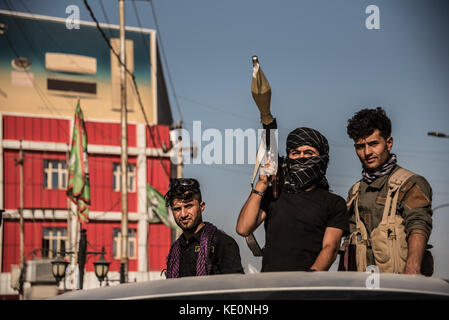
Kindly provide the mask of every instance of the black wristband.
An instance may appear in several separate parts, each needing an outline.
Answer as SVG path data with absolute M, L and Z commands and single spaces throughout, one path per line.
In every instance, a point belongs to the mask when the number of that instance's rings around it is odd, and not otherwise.
M 262 192 L 257 191 L 255 188 L 252 188 L 252 193 L 254 193 L 260 195 L 262 198 L 264 195 L 264 193 Z

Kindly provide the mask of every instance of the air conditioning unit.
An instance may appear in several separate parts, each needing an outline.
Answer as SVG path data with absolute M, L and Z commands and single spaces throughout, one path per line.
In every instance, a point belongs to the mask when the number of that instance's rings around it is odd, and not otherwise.
M 27 281 L 33 284 L 40 283 L 57 283 L 52 273 L 52 267 L 50 259 L 35 259 L 27 262 L 26 273 L 26 281 Z
M 83 74 L 97 74 L 97 59 L 92 57 L 85 56 L 72 54 L 47 52 L 45 55 L 45 65 L 46 69 L 53 71 L 65 72 Z

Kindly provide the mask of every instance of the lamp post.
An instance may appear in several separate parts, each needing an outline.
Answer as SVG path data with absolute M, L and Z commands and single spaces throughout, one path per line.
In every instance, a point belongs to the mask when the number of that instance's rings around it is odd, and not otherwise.
M 448 136 L 447 134 L 436 131 L 430 131 L 432 132 L 428 132 L 428 136 L 431 136 L 443 138 L 449 138 L 449 134 Z
M 102 282 L 107 275 L 109 268 L 110 263 L 105 258 L 106 251 L 102 246 L 102 251 L 98 252 L 87 252 L 86 249 L 87 245 L 86 234 L 86 230 L 82 230 L 80 240 L 79 250 L 78 254 L 79 272 L 79 288 L 83 289 L 84 268 L 86 260 L 86 256 L 89 254 L 101 254 L 100 258 L 94 263 L 95 273 L 100 283 L 100 287 Z M 52 271 L 53 275 L 57 281 L 59 286 L 61 279 L 65 277 L 66 269 L 69 263 L 63 259 L 64 256 L 70 254 L 75 254 L 75 252 L 69 252 L 64 251 L 60 252 L 56 252 L 60 255 L 52 262 Z

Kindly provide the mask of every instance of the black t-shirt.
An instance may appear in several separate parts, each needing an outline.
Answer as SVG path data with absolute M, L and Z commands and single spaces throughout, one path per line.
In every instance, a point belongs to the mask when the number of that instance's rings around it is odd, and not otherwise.
M 346 235 L 349 229 L 348 215 L 344 199 L 321 188 L 316 188 L 310 191 L 292 194 L 283 191 L 276 200 L 272 195 L 271 188 L 269 188 L 262 199 L 261 208 L 267 215 L 265 222 L 266 239 L 263 253 L 262 272 L 279 271 L 307 271 L 314 263 L 322 248 L 322 241 L 326 227 L 332 227 L 342 229 Z
M 226 234 L 217 230 L 212 240 L 210 252 L 209 252 L 212 265 L 210 274 L 244 273 L 241 263 L 241 259 L 238 246 L 235 240 Z M 196 275 L 196 268 L 197 260 L 200 248 L 200 243 L 201 237 L 204 227 L 203 227 L 188 240 L 187 242 L 183 234 L 180 236 L 181 258 L 179 273 L 179 277 L 194 276 Z

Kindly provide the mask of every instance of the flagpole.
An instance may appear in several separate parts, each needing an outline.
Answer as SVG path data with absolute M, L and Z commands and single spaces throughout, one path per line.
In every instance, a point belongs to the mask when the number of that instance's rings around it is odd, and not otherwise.
M 74 247 L 73 264 L 78 264 L 78 268 L 74 268 L 75 276 L 78 270 L 78 276 L 72 281 L 76 284 L 73 287 L 79 286 L 82 290 L 83 280 L 82 274 L 85 269 L 80 269 L 80 260 L 83 256 L 80 255 L 80 248 L 79 239 L 81 239 L 80 231 L 80 222 L 87 223 L 89 220 L 90 191 L 87 151 L 87 137 L 85 128 L 84 117 L 80 105 L 80 99 L 78 98 L 73 129 L 71 149 L 69 163 L 69 176 L 67 190 L 67 194 L 74 203 L 72 207 L 76 215 L 76 221 L 73 227 L 72 231 L 75 235 Z
M 125 65 L 126 67 L 125 32 L 125 13 L 124 0 L 119 0 L 120 30 L 120 79 L 121 101 L 121 207 L 122 211 L 121 230 L 121 255 L 120 278 L 120 282 L 124 283 L 128 282 L 128 167 L 127 144 L 128 144 L 127 137 L 127 113 L 126 80 Z
M 73 230 L 72 210 L 71 212 L 72 205 L 71 201 L 69 197 L 67 197 L 67 238 L 68 246 L 65 251 L 73 251 L 74 248 L 73 243 Z M 67 175 L 67 186 L 69 178 L 68 175 L 70 163 L 69 165 L 69 153 L 70 147 L 67 143 L 66 159 Z M 71 272 L 73 272 L 74 268 L 74 260 L 72 256 L 70 259 Z M 74 287 L 73 277 L 71 277 L 72 286 L 72 290 L 75 290 Z
M 78 207 L 76 208 L 75 231 L 75 247 L 73 259 L 74 259 L 74 264 L 75 266 L 79 266 L 79 253 L 78 255 L 79 247 L 79 243 L 80 223 L 80 219 L 79 215 L 80 215 Z M 73 287 L 71 288 L 75 288 L 75 290 L 82 287 L 79 284 L 80 274 L 76 272 L 77 268 L 74 268 L 73 273 L 74 271 L 73 283 Z

